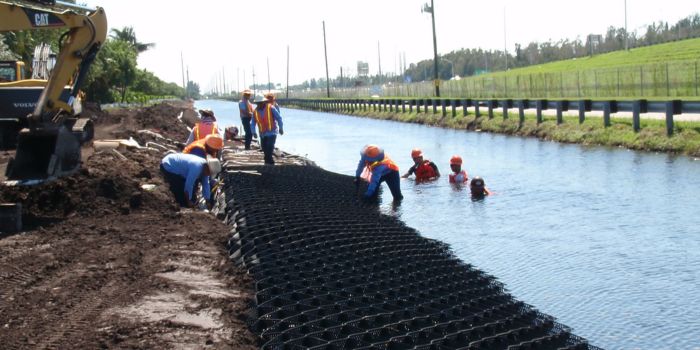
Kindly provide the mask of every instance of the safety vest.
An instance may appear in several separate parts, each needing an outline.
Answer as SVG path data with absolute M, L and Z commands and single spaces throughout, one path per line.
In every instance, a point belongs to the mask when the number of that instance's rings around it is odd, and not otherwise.
M 251 112 L 252 114 L 254 110 L 254 109 L 251 103 L 247 100 L 242 100 L 239 102 L 240 118 L 249 117 Z
M 258 109 L 255 110 L 254 115 L 257 126 L 258 124 L 259 131 L 261 135 L 266 132 L 271 131 L 276 129 L 276 121 L 273 115 L 272 106 L 268 103 L 265 107 L 265 113 L 261 116 Z
M 464 170 L 459 171 L 461 172 L 454 174 L 456 173 L 449 174 L 449 182 L 452 183 L 466 183 L 468 180 L 468 175 L 466 171 Z
M 416 180 L 425 180 L 436 177 L 437 175 L 434 169 L 430 164 L 431 163 L 429 160 L 425 160 L 415 169 Z
M 217 122 L 213 122 L 211 123 L 196 123 L 193 130 L 194 136 L 194 141 L 199 141 L 197 140 L 204 139 L 207 135 L 212 134 L 218 134 Z
M 184 154 L 193 154 L 198 155 L 203 154 L 205 159 L 207 154 L 206 150 L 205 141 L 206 140 L 202 139 L 201 140 L 195 141 L 186 146 L 183 151 Z M 196 150 L 200 150 L 200 152 L 192 153 Z M 214 156 L 216 155 L 211 155 Z
M 368 165 L 371 171 L 373 172 L 375 168 L 376 168 L 381 165 L 385 165 L 386 166 L 390 169 L 395 171 L 399 171 L 399 168 L 392 160 L 385 156 L 383 160 L 373 162 Z

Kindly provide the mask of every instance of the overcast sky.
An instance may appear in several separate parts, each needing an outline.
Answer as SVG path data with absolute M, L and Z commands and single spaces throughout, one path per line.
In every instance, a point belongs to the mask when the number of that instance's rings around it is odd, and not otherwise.
M 156 42 L 156 47 L 139 56 L 139 66 L 153 72 L 163 80 L 182 83 L 180 57 L 181 51 L 191 80 L 199 83 L 204 92 L 212 88 L 215 76 L 224 72 L 229 86 L 234 90 L 252 84 L 252 71 L 254 67 L 257 83 L 267 83 L 266 61 L 269 57 L 271 82 L 286 84 L 286 47 L 290 48 L 290 84 L 296 84 L 313 77 L 325 77 L 322 24 L 325 20 L 330 76 L 338 76 L 342 66 L 345 75 L 355 74 L 358 60 L 368 61 L 372 75 L 378 71 L 378 42 L 381 49 L 381 69 L 386 73 L 398 71 L 400 54 L 404 53 L 408 64 L 432 57 L 432 41 L 430 15 L 420 11 L 426 0 L 268 0 L 264 1 L 214 0 L 182 1 L 146 0 L 89 0 L 88 5 L 105 7 L 111 28 L 133 27 L 140 42 Z M 508 51 L 513 53 L 514 44 L 581 37 L 583 41 L 588 33 L 603 34 L 609 25 L 625 26 L 624 0 L 596 0 L 578 1 L 556 0 L 435 0 L 438 54 L 442 54 L 462 48 L 504 49 L 504 10 L 507 23 L 505 32 Z M 661 20 L 673 23 L 679 19 L 700 11 L 698 0 L 627 0 L 628 29 L 642 34 L 644 25 Z

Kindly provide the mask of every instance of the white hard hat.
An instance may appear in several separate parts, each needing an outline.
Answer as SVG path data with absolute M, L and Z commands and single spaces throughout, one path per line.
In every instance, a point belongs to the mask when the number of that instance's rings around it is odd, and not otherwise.
M 216 158 L 212 157 L 207 157 L 207 163 L 210 171 L 210 175 L 212 178 L 217 176 L 221 171 L 221 165 L 220 161 Z

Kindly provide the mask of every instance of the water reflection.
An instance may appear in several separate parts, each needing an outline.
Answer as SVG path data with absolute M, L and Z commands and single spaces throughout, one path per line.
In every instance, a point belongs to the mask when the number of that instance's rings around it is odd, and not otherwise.
M 278 147 L 297 154 L 305 154 L 325 169 L 353 176 L 359 151 L 363 144 L 379 143 L 403 171 L 411 166 L 410 149 L 419 146 L 441 169 L 448 170 L 450 156 L 460 153 L 470 177 L 483 176 L 487 187 L 496 194 L 472 202 L 468 186 L 458 188 L 449 184 L 446 175 L 431 184 L 416 184 L 411 180 L 400 181 L 405 200 L 399 205 L 394 204 L 385 185 L 379 211 L 399 218 L 425 235 L 449 243 L 460 258 L 499 278 L 516 297 L 554 316 L 596 345 L 606 348 L 691 349 L 700 343 L 700 299 L 695 291 L 700 290 L 700 216 L 697 209 L 700 196 L 700 162 L 681 156 L 637 152 L 614 148 L 586 147 L 493 134 L 453 130 L 330 114 L 283 109 L 286 134 L 278 139 Z M 233 124 L 238 121 L 235 103 L 197 102 L 214 109 L 224 125 L 229 114 Z

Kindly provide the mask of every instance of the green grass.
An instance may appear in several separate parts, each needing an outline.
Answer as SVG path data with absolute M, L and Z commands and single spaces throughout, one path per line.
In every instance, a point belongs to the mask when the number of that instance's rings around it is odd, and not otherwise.
M 649 99 L 697 99 L 700 95 L 700 39 L 690 39 L 680 41 L 632 49 L 628 51 L 620 51 L 588 57 L 560 61 L 465 78 L 459 81 L 448 81 L 443 84 L 444 96 L 456 97 L 467 96 L 471 97 L 512 98 L 553 98 L 624 99 L 642 98 Z M 428 92 L 421 89 L 422 93 Z
M 684 154 L 700 158 L 700 122 L 675 122 L 674 135 L 668 138 L 664 120 L 641 119 L 641 132 L 635 133 L 632 128 L 632 120 L 628 118 L 611 118 L 611 127 L 604 127 L 602 117 L 588 117 L 583 124 L 579 124 L 578 117 L 564 116 L 562 124 L 557 125 L 555 116 L 543 116 L 543 123 L 537 124 L 536 115 L 526 115 L 522 126 L 516 114 L 504 120 L 501 113 L 495 112 L 492 120 L 483 114 L 477 118 L 472 112 L 465 116 L 459 113 L 453 118 L 449 112 L 444 118 L 440 113 L 412 113 L 368 111 L 357 110 L 351 115 L 376 119 L 390 120 L 457 129 L 463 129 L 532 137 L 560 142 L 628 148 L 638 150 Z

